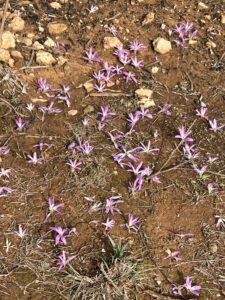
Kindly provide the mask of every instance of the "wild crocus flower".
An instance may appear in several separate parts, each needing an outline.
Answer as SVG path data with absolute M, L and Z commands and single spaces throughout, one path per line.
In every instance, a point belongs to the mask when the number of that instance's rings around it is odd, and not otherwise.
M 90 121 L 88 117 L 84 117 L 84 119 L 82 121 L 83 126 L 86 126 L 84 127 L 88 126 Z
M 57 233 L 56 237 L 55 238 L 55 245 L 57 245 L 61 242 L 60 241 L 65 245 L 67 245 L 67 242 L 66 237 L 68 237 L 68 235 L 65 236 L 65 235 L 68 231 L 68 228 L 63 228 L 59 226 L 55 226 L 57 227 L 50 227 L 51 230 Z
M 112 156 L 115 162 L 117 162 L 123 169 L 125 165 L 123 162 L 123 161 L 125 157 L 123 154 L 119 153 L 115 154 L 112 155 Z
M 192 278 L 188 276 L 186 277 L 186 281 L 184 285 L 183 286 L 187 291 L 188 292 L 189 292 L 195 295 L 195 296 L 199 296 L 199 293 L 201 289 L 201 286 L 197 285 L 192 286 Z
M 209 155 L 208 157 L 208 161 L 206 161 L 210 164 L 214 163 L 216 161 L 219 159 L 217 156 L 213 157 Z
M 172 293 L 177 296 L 183 296 L 182 293 L 182 291 L 183 287 L 181 286 L 176 286 L 174 283 L 172 286 Z
M 17 126 L 17 129 L 16 130 L 20 132 L 24 129 L 27 123 L 28 122 L 24 122 L 21 118 L 17 118 L 19 119 L 15 119 L 17 120 L 15 121 Z
M 140 108 L 140 110 L 136 111 L 135 115 L 136 114 L 139 118 L 145 118 L 145 117 L 149 119 L 152 119 L 153 117 L 154 116 L 150 113 L 149 109 L 145 109 L 142 105 Z
M 219 230 L 223 229 L 224 227 L 225 229 L 225 218 L 222 217 L 218 215 L 215 215 L 216 220 L 217 218 L 216 228 Z
M 147 48 L 144 44 L 140 43 L 136 40 L 135 40 L 131 42 L 130 42 L 129 46 L 130 50 L 134 52 L 135 54 L 140 51 Z
M 38 158 L 37 155 L 37 154 L 38 153 L 34 152 L 32 157 L 32 155 L 27 155 L 28 159 L 29 157 L 28 163 L 31 163 L 35 165 L 39 164 L 43 164 L 42 163 L 44 159 L 43 157 Z
M 59 256 L 58 257 L 58 261 L 57 266 L 58 264 L 58 269 L 60 270 L 64 268 L 68 265 L 69 265 L 71 261 L 75 259 L 78 256 L 66 256 L 66 252 L 63 250 L 61 255 Z
M 94 78 L 99 82 L 100 82 L 104 81 L 105 77 L 105 76 L 104 72 L 103 72 L 99 70 L 98 72 L 93 72 L 92 77 L 93 75 L 93 79 Z
M 98 125 L 98 130 L 100 131 L 105 127 L 106 123 L 103 122 L 99 122 Z
M 133 113 L 129 113 L 128 116 L 127 120 L 130 124 L 130 130 L 132 131 L 137 122 L 140 120 L 140 116 L 137 114 L 134 115 Z
M 47 81 L 47 80 L 43 78 L 39 78 L 37 81 L 37 87 L 38 91 L 39 91 L 43 93 L 48 93 L 46 92 L 50 91 L 50 86 Z
M 27 230 L 23 229 L 22 225 L 19 225 L 18 230 L 18 231 L 13 232 L 19 237 L 22 239 L 24 239 L 27 234 L 26 235 L 26 231 Z
M 61 215 L 60 208 L 64 206 L 64 203 L 60 203 L 56 205 L 55 202 L 55 197 L 52 197 L 48 199 L 48 208 L 49 212 L 47 214 L 46 212 L 46 217 L 44 221 L 44 223 L 46 223 L 51 215 L 55 214 L 56 212 L 59 215 Z
M 138 82 L 136 78 L 136 75 L 134 73 L 130 72 L 123 72 L 123 74 L 125 78 L 126 83 L 128 83 L 130 80 L 136 83 Z
M 189 130 L 185 131 L 187 130 L 183 127 L 185 126 L 180 126 L 182 127 L 178 127 L 179 133 L 180 134 L 175 136 L 175 138 L 181 139 L 184 142 L 191 142 L 194 140 L 189 136 L 193 133 Z
M 35 147 L 39 148 L 40 151 L 43 151 L 45 147 L 48 148 L 49 148 L 49 144 L 48 143 L 40 142 L 39 143 L 34 145 L 33 147 Z
M 122 197 L 118 195 L 119 196 L 113 196 L 107 199 L 106 198 L 105 209 L 105 213 L 110 214 L 108 213 L 114 214 L 116 212 L 120 213 L 119 209 L 116 206 L 118 203 L 123 202 L 118 200 L 119 199 Z
M 157 176 L 153 176 L 151 179 L 152 182 L 158 184 L 162 183 L 161 182 L 160 178 Z
M 26 105 L 26 109 L 31 112 L 35 110 L 35 106 L 31 103 L 30 103 Z
M 172 106 L 171 104 L 164 104 L 163 106 L 159 106 L 160 110 L 159 113 L 169 116 L 173 114 L 171 112 L 170 109 Z
M 117 75 L 121 75 L 123 72 L 124 67 L 122 66 L 121 66 L 115 65 L 117 66 L 113 66 L 112 72 L 113 72 Z
M 107 106 L 102 107 L 104 106 L 101 107 L 101 112 L 96 113 L 102 118 L 100 119 L 102 123 L 103 122 L 106 120 L 106 119 L 116 115 L 116 113 L 110 111 L 109 106 L 110 105 L 105 105 Z
M 123 54 L 125 55 L 120 55 L 119 58 L 119 60 L 124 66 L 129 64 L 131 61 L 128 56 L 129 55 Z
M 11 170 L 10 168 L 6 169 L 2 168 L 0 168 L 0 178 L 3 177 L 7 177 L 9 179 L 10 178 Z
M 65 50 L 66 49 L 66 45 L 62 42 L 56 42 L 56 45 L 59 50 Z
M 91 213 L 99 211 L 102 209 L 102 203 L 101 202 L 97 202 L 95 203 L 89 208 L 88 212 Z
M 209 183 L 207 184 L 207 188 L 209 195 L 210 195 L 217 190 L 217 188 L 214 183 Z
M 98 51 L 94 52 L 92 47 L 87 51 L 86 49 L 84 52 L 85 56 L 83 56 L 83 59 L 88 61 L 90 63 L 96 62 L 100 62 L 100 60 L 97 56 Z
M 11 194 L 13 191 L 11 188 L 3 186 L 0 186 L 0 197 L 4 197 L 8 194 Z
M 130 168 L 126 170 L 129 172 L 130 172 L 134 173 L 136 176 L 143 173 L 141 172 L 143 171 L 142 169 L 143 161 L 141 161 L 136 168 L 135 168 L 133 164 L 129 162 L 129 163 L 125 165 L 129 167 Z
M 109 26 L 111 27 L 106 28 L 106 31 L 111 33 L 114 37 L 117 36 L 118 32 L 115 26 L 113 25 Z
M 140 222 L 140 219 L 137 217 L 136 217 L 130 213 L 128 215 L 128 222 L 124 224 L 119 225 L 123 228 L 126 227 L 130 232 L 130 230 L 134 230 L 136 233 L 139 229 L 139 227 L 137 226 Z
M 114 73 L 113 75 L 111 71 L 107 71 L 105 75 L 104 76 L 104 81 L 107 83 L 112 83 L 112 80 L 111 80 L 115 75 Z
M 195 145 L 193 145 L 189 146 L 189 145 L 185 143 L 185 145 L 183 147 L 183 154 L 186 159 L 190 160 L 194 160 L 198 158 L 199 158 L 200 155 L 197 151 L 196 153 Z
M 155 130 L 154 128 L 153 133 L 154 138 L 157 138 L 159 136 L 159 132 L 156 128 Z
M 88 8 L 89 14 L 93 14 L 93 13 L 97 12 L 98 8 L 97 6 L 91 5 L 89 9 Z
M 123 144 L 121 147 L 123 151 L 124 152 L 119 154 L 124 158 L 127 157 L 131 159 L 131 160 L 135 162 L 139 161 L 139 158 L 135 157 L 132 153 L 136 151 L 138 148 L 134 148 L 129 150 L 126 150 L 126 148 Z
M 137 60 L 139 59 L 135 56 L 136 57 L 132 57 L 131 60 L 131 65 L 132 65 L 137 68 L 139 68 L 143 67 L 143 60 Z
M 144 176 L 148 176 L 152 173 L 152 169 L 149 167 L 147 167 L 143 169 L 141 169 L 143 164 L 143 162 L 140 162 L 136 168 L 134 167 L 132 163 L 128 162 L 130 163 L 126 164 L 129 167 L 131 168 L 127 170 L 129 171 L 127 172 L 131 172 L 133 173 L 137 176 L 139 175 Z
M 105 223 L 103 223 L 101 224 L 105 226 L 105 231 L 107 235 L 111 229 L 115 226 L 115 220 L 110 220 L 108 217 Z
M 141 176 L 150 176 L 151 175 L 153 171 L 150 167 L 148 167 L 144 168 L 141 172 Z
M 89 142 L 90 141 L 87 141 L 81 142 L 79 138 L 78 140 L 79 144 L 79 146 L 75 147 L 83 153 L 83 154 L 88 155 L 91 153 L 94 148 L 93 148 Z
M 43 122 L 44 120 L 45 113 L 53 114 L 54 113 L 60 113 L 61 111 L 61 109 L 53 107 L 54 103 L 53 101 L 48 105 L 50 106 L 43 106 L 39 107 L 39 110 L 43 113 L 42 120 Z
M 217 125 L 217 120 L 215 119 L 211 120 L 209 120 L 209 125 L 212 127 L 208 130 L 214 131 L 212 132 L 216 132 L 223 129 L 225 126 L 225 124 L 224 124 L 220 126 Z
M 133 194 L 141 190 L 142 189 L 143 181 L 142 175 L 137 175 L 137 176 L 134 182 L 133 183 L 129 182 L 129 188 L 130 190 Z
M 196 116 L 198 116 L 204 119 L 208 120 L 207 111 L 209 110 L 205 107 L 200 106 L 202 107 L 200 109 L 196 109 Z
M 118 151 L 119 147 L 119 146 L 117 142 L 116 141 L 120 139 L 121 137 L 122 139 L 122 135 L 117 133 L 118 134 L 112 135 L 112 133 L 108 132 L 108 134 L 110 138 L 110 139 L 112 142 L 116 150 L 117 149 Z
M 107 72 L 112 72 L 114 68 L 114 66 L 109 64 L 108 62 L 104 62 L 103 65 L 104 69 L 102 70 L 105 70 Z
M 171 259 L 173 260 L 173 258 L 176 262 L 181 260 L 179 251 L 172 251 L 168 249 L 166 252 L 167 252 L 168 256 L 164 257 L 165 260 L 170 258 Z
M 66 235 L 68 232 L 68 228 L 63 228 L 59 226 L 54 226 L 56 227 L 50 227 L 51 230 L 57 233 L 56 237 L 55 238 L 55 245 L 57 245 L 61 242 L 60 241 L 65 245 L 67 245 L 67 242 L 66 237 L 68 237 L 68 235 Z
M 78 171 L 82 169 L 79 167 L 79 166 L 83 163 L 76 159 L 74 161 L 71 159 L 70 158 L 66 164 L 70 166 L 71 167 L 71 171 L 72 173 L 76 173 Z
M 104 83 L 100 83 L 98 86 L 97 83 L 94 87 L 94 89 L 101 93 L 102 92 L 105 90 L 106 85 Z
M 67 146 L 68 151 L 69 150 L 71 150 L 73 155 L 76 153 L 76 144 L 77 143 L 73 142 L 71 143 Z
M 65 85 L 61 85 L 61 89 L 59 90 L 57 90 L 56 97 L 63 101 L 65 101 L 68 107 L 72 106 L 71 105 L 70 98 L 70 87 Z
M 112 53 L 115 55 L 119 57 L 126 56 L 128 56 L 130 54 L 129 50 L 123 48 L 123 45 L 119 44 L 121 45 L 117 45 L 115 48 L 117 49 Z
M 142 146 L 140 146 L 136 149 L 140 150 L 141 153 L 143 153 L 155 155 L 160 149 L 158 148 L 152 148 L 151 145 L 151 141 L 148 141 L 147 145 L 145 145 L 145 144 L 141 142 L 140 145 Z
M 199 175 L 200 178 L 202 178 L 202 177 L 205 172 L 207 168 L 207 165 L 205 165 L 200 168 L 195 164 L 193 164 L 193 168 L 195 172 Z
M 7 155 L 10 151 L 9 147 L 7 146 L 1 146 L 0 149 L 0 154 L 5 155 Z

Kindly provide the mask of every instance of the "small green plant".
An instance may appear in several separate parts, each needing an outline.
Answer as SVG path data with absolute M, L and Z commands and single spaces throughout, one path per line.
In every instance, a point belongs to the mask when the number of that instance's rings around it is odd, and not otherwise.
M 114 258 L 118 259 L 122 259 L 125 255 L 126 253 L 126 249 L 128 244 L 123 245 L 121 240 L 120 238 L 117 244 L 109 235 L 108 237 L 110 242 L 112 246 L 114 253 Z

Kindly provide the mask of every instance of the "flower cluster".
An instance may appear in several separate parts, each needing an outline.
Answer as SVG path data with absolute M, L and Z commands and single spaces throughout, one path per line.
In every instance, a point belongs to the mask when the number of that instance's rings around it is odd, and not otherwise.
M 184 284 L 180 286 L 176 286 L 175 283 L 172 287 L 172 290 L 173 294 L 177 296 L 182 296 L 183 298 L 184 294 L 183 293 L 185 292 L 189 294 L 189 293 L 195 296 L 199 296 L 200 294 L 201 286 L 199 285 L 192 285 L 192 281 L 193 281 L 191 277 L 187 276 Z
M 59 89 L 53 89 L 48 83 L 46 79 L 40 78 L 39 78 L 37 82 L 37 90 L 49 98 L 50 102 L 51 101 L 49 105 L 45 106 L 40 106 L 39 109 L 43 114 L 42 119 L 42 121 L 44 121 L 44 117 L 46 113 L 51 114 L 60 113 L 61 109 L 54 107 L 56 100 L 62 101 L 66 103 L 67 107 L 71 106 L 70 86 L 62 84 Z M 27 108 L 28 110 L 32 111 L 36 108 L 30 104 Z
M 112 196 L 108 198 L 103 202 L 105 203 L 97 202 L 95 201 L 95 197 L 84 197 L 86 201 L 87 201 L 92 204 L 88 211 L 91 213 L 102 211 L 106 214 L 109 215 L 114 215 L 115 213 L 122 214 L 117 206 L 118 204 L 123 202 L 120 195 L 115 195 L 117 196 Z M 138 226 L 140 222 L 139 218 L 134 216 L 133 214 L 129 213 L 128 216 L 127 222 L 119 225 L 122 228 L 127 228 L 129 232 L 132 231 L 136 232 L 140 229 L 139 228 Z M 99 222 L 101 221 L 93 221 L 90 223 L 94 223 L 97 225 L 101 224 L 104 228 L 104 233 L 107 237 L 108 236 L 110 232 L 114 227 L 116 225 L 116 221 L 115 220 L 108 217 L 107 217 L 106 221 L 101 223 Z
M 193 23 L 182 23 L 184 24 L 179 24 L 169 33 L 171 33 L 177 36 L 177 37 L 174 41 L 175 43 L 183 48 L 187 48 L 190 41 L 194 39 L 194 38 L 197 34 L 198 30 L 195 29 Z
M 95 85 L 95 89 L 99 92 L 104 92 L 107 86 L 111 85 L 115 76 L 122 76 L 127 84 L 130 80 L 132 82 L 137 83 L 137 79 L 135 74 L 130 70 L 124 70 L 125 66 L 130 65 L 135 68 L 139 68 L 143 67 L 143 60 L 139 60 L 137 57 L 138 52 L 142 51 L 144 49 L 148 47 L 141 43 L 135 40 L 129 43 L 129 50 L 124 48 L 122 44 L 118 45 L 113 53 L 118 59 L 121 65 L 115 65 L 111 64 L 111 65 L 107 62 L 103 62 L 103 68 L 97 71 L 92 74 L 93 78 L 98 82 Z M 90 63 L 101 62 L 101 59 L 97 55 L 97 51 L 94 51 L 92 47 L 88 50 L 85 50 L 83 58 Z M 111 32 L 114 36 L 117 35 L 117 31 L 115 27 L 111 26 L 106 29 L 107 31 Z M 133 52 L 134 56 L 131 56 Z
M 68 238 L 73 234 L 77 236 L 78 236 L 78 234 L 76 228 L 64 228 L 60 226 L 54 226 L 50 227 L 51 231 L 55 233 L 55 241 L 54 239 L 55 246 L 59 246 L 61 244 L 65 246 L 67 246 L 67 238 Z M 48 199 L 48 209 L 46 213 L 46 216 L 43 223 L 47 223 L 50 217 L 54 217 L 55 214 L 62 216 L 61 209 L 64 205 L 64 203 L 62 202 L 58 204 L 55 203 L 55 197 L 52 197 Z M 76 258 L 76 256 L 67 256 L 65 251 L 63 250 L 62 249 L 62 254 L 58 256 L 58 269 L 60 270 L 64 268 L 68 265 L 69 265 L 72 260 Z M 18 225 L 18 230 L 13 233 L 22 240 L 24 240 L 28 235 L 27 231 L 22 225 Z M 39 246 L 40 250 L 41 249 L 43 248 Z
M 12 173 L 12 169 L 10 168 L 8 168 L 0 167 L 0 197 L 4 197 L 8 195 L 12 194 L 13 190 L 8 185 L 8 183 L 10 179 Z M 0 158 L 2 163 L 3 159 L 1 158 L 1 154 L 2 155 L 6 156 L 10 151 L 9 147 L 7 146 L 1 146 L 0 149 Z

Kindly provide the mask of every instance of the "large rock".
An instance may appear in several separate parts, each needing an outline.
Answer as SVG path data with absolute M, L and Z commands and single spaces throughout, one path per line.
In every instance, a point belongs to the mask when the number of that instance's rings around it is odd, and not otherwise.
M 135 95 L 139 97 L 140 98 L 144 98 L 142 97 L 147 98 L 151 98 L 153 93 L 153 91 L 149 89 L 141 88 L 139 90 L 138 88 L 135 92 Z
M 23 57 L 21 53 L 22 52 L 20 52 L 16 50 L 12 50 L 10 53 L 13 58 L 22 59 L 23 59 Z
M 155 103 L 153 99 L 143 98 L 137 102 L 138 104 L 139 105 L 144 107 L 145 108 L 149 108 L 155 106 Z
M 50 5 L 52 8 L 57 10 L 61 8 L 61 4 L 57 2 L 51 2 Z
M 77 115 L 78 111 L 79 110 L 72 109 L 74 110 L 69 110 L 68 113 L 69 116 L 73 116 Z
M 61 66 L 65 65 L 68 61 L 68 59 L 62 56 L 61 56 L 57 58 L 58 65 Z
M 51 23 L 49 24 L 48 25 L 48 30 L 51 35 L 59 35 L 63 33 L 67 30 L 67 26 L 63 23 Z
M 56 61 L 56 60 L 51 53 L 45 51 L 39 50 L 36 54 L 36 62 L 40 65 L 51 65 L 57 62 Z
M 18 16 L 14 18 L 9 25 L 9 28 L 13 30 L 15 32 L 19 32 L 23 31 L 25 26 L 25 21 L 20 17 Z
M 141 106 L 145 107 L 143 108 L 148 108 L 154 106 L 155 106 L 155 102 L 154 101 L 151 97 L 152 97 L 153 91 L 149 89 L 142 88 L 135 90 L 135 94 L 139 99 L 140 100 L 136 103 L 139 104 Z
M 172 49 L 171 42 L 163 38 L 160 37 L 158 38 L 157 39 L 153 41 L 154 50 L 159 53 L 161 54 L 165 54 L 169 52 Z
M 208 7 L 205 3 L 202 2 L 199 2 L 198 5 L 199 10 L 205 10 L 209 9 L 209 5 Z
M 2 43 L 0 47 L 4 49 L 6 49 L 15 48 L 16 44 L 14 34 L 9 31 L 5 31 L 4 33 L 3 31 L 2 38 Z
M 44 46 L 37 41 L 36 40 L 33 44 L 33 48 L 37 50 L 43 50 L 44 48 Z
M 32 45 L 32 40 L 30 38 L 26 37 L 19 37 L 18 41 L 21 43 L 25 44 L 26 46 L 31 47 Z
M 0 61 L 3 62 L 7 63 L 7 65 L 9 61 L 11 57 L 10 58 L 10 54 L 8 50 L 4 49 L 0 49 Z
M 55 47 L 56 47 L 56 42 L 55 44 L 54 40 L 49 37 L 47 37 L 47 39 L 44 43 L 45 46 L 50 48 Z
M 83 84 L 83 85 L 87 92 L 91 92 L 94 88 L 94 84 L 92 82 L 88 81 Z
M 105 37 L 104 40 L 104 49 L 109 49 L 114 48 L 119 45 L 122 45 L 122 42 L 116 37 Z

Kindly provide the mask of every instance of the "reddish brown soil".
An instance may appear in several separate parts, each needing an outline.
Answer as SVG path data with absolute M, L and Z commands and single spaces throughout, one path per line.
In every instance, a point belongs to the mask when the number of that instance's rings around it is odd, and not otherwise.
M 106 221 L 106 216 L 103 212 L 87 213 L 89 206 L 83 197 L 94 196 L 101 202 L 115 194 L 121 194 L 123 203 L 119 204 L 120 214 L 116 214 L 114 218 L 117 224 L 125 223 L 129 212 L 141 218 L 141 227 L 138 234 L 130 234 L 118 226 L 110 232 L 112 237 L 129 243 L 129 254 L 137 253 L 153 269 L 149 274 L 149 283 L 141 292 L 134 289 L 130 299 L 157 299 L 151 292 L 160 297 L 175 297 L 171 292 L 171 283 L 182 284 L 186 276 L 194 277 L 194 283 L 202 285 L 200 299 L 223 299 L 225 294 L 224 279 L 224 232 L 217 231 L 215 225 L 215 215 L 224 213 L 225 194 L 224 189 L 224 176 L 210 175 L 210 179 L 203 182 L 196 179 L 196 174 L 187 166 L 160 175 L 162 183 L 158 185 L 146 181 L 142 191 L 133 196 L 128 192 L 128 183 L 133 177 L 113 161 L 112 154 L 116 152 L 107 137 L 106 132 L 114 128 L 124 132 L 128 130 L 126 119 L 127 112 L 135 112 L 138 106 L 133 92 L 139 87 L 151 88 L 156 105 L 172 104 L 172 117 L 158 115 L 153 121 L 145 120 L 137 124 L 135 133 L 127 143 L 128 148 L 137 145 L 141 141 L 153 140 L 153 146 L 161 148 L 159 154 L 153 157 L 146 155 L 141 158 L 153 167 L 155 172 L 160 170 L 178 142 L 175 138 L 178 126 L 185 124 L 189 126 L 196 119 L 193 130 L 193 136 L 202 155 L 209 153 L 219 156 L 219 161 L 210 168 L 211 172 L 225 174 L 225 136 L 223 131 L 211 135 L 204 121 L 196 118 L 195 113 L 201 100 L 207 104 L 211 119 L 216 118 L 222 123 L 225 119 L 225 84 L 224 40 L 225 28 L 221 23 L 221 13 L 225 11 L 225 1 L 205 1 L 210 10 L 197 10 L 198 1 L 147 0 L 142 2 L 134 1 L 72 1 L 62 5 L 62 9 L 58 11 L 49 8 L 50 1 L 34 1 L 33 8 L 29 6 L 30 1 L 12 1 L 11 11 L 24 9 L 22 16 L 26 22 L 25 34 L 33 32 L 41 43 L 47 37 L 47 24 L 52 21 L 63 22 L 68 25 L 68 31 L 58 39 L 67 46 L 63 56 L 69 60 L 65 65 L 39 69 L 20 70 L 30 59 L 32 51 L 20 44 L 18 48 L 25 57 L 24 61 L 16 61 L 13 71 L 27 86 L 27 94 L 18 93 L 13 97 L 4 97 L 2 84 L 0 94 L 30 121 L 25 133 L 18 134 L 15 130 L 15 112 L 6 115 L 7 106 L 0 106 L 0 145 L 7 144 L 11 150 L 10 154 L 1 158 L 3 167 L 10 167 L 14 170 L 9 186 L 17 191 L 10 196 L 0 198 L 1 213 L 0 217 L 1 235 L 0 299 L 5 300 L 69 299 L 51 284 L 51 274 L 56 272 L 56 260 L 59 249 L 54 247 L 53 236 L 48 227 L 55 225 L 75 227 L 80 235 L 70 239 L 66 251 L 77 254 L 78 258 L 72 266 L 82 274 L 93 276 L 98 273 L 99 262 L 98 257 L 102 250 L 112 251 L 107 238 L 103 236 L 102 229 L 91 222 L 95 220 Z M 103 37 L 111 35 L 104 30 L 103 25 L 114 23 L 119 30 L 118 36 L 125 45 L 136 38 L 148 46 L 140 56 L 145 62 L 145 68 L 138 72 L 139 83 L 125 85 L 122 80 L 111 88 L 133 96 L 109 97 L 91 97 L 81 85 L 90 79 L 91 72 L 99 69 L 100 64 L 90 65 L 82 59 L 83 51 L 91 46 L 99 52 L 99 56 L 110 63 L 115 63 L 115 58 L 110 50 L 103 50 Z M 69 84 L 71 88 L 72 109 L 79 110 L 75 117 L 68 116 L 68 108 L 63 104 L 56 105 L 62 109 L 62 114 L 47 116 L 42 123 L 36 115 L 32 118 L 24 108 L 24 104 L 42 96 L 36 91 L 35 83 L 38 77 L 46 78 L 51 85 Z M 196 44 L 185 49 L 173 45 L 172 51 L 165 55 L 159 55 L 159 73 L 152 75 L 151 68 L 155 53 L 152 47 L 152 41 L 159 36 L 169 38 L 167 31 L 180 22 L 193 22 L 199 31 Z M 82 157 L 84 167 L 76 177 L 70 174 L 65 162 L 71 156 L 66 147 L 77 135 L 90 142 L 94 149 L 90 157 Z M 44 153 L 45 163 L 37 167 L 26 163 L 26 156 L 33 151 L 33 144 L 43 140 L 53 145 Z M 47 224 L 43 224 L 48 199 L 54 195 L 59 203 L 62 199 L 65 204 L 62 219 L 57 217 Z M 117 115 L 101 132 L 97 128 L 97 111 L 107 103 Z M 30 234 L 26 244 L 20 242 L 14 233 L 21 223 Z M 167 249 L 180 251 L 182 259 L 179 263 L 164 259 Z M 84 116 L 84 110 L 90 104 L 96 110 L 90 114 L 91 122 L 89 127 L 84 128 L 81 122 Z M 143 19 L 149 11 L 155 12 L 155 20 L 151 25 L 142 26 Z M 208 196 L 206 185 L 211 181 L 216 182 L 218 191 Z M 166 167 L 171 168 L 182 161 L 178 152 Z M 192 233 L 194 237 L 187 239 L 176 238 L 175 233 Z M 92 4 L 98 5 L 99 11 L 89 16 L 87 9 Z M 210 51 L 205 44 L 211 39 L 218 46 Z M 6 255 L 4 246 L 7 238 L 13 245 Z M 42 251 L 33 251 L 39 239 L 42 239 Z M 38 31 L 38 22 L 45 28 L 43 34 Z M 159 137 L 153 138 L 153 129 L 158 129 Z M 210 247 L 215 244 L 219 247 L 214 254 Z M 150 111 L 157 113 L 157 108 L 153 107 Z M 162 24 L 166 24 L 166 30 L 161 29 Z M 211 15 L 211 20 L 206 19 L 206 15 Z M 62 55 L 52 51 L 56 57 Z M 117 18 L 106 21 L 118 14 Z M 31 66 L 37 65 L 33 59 Z

